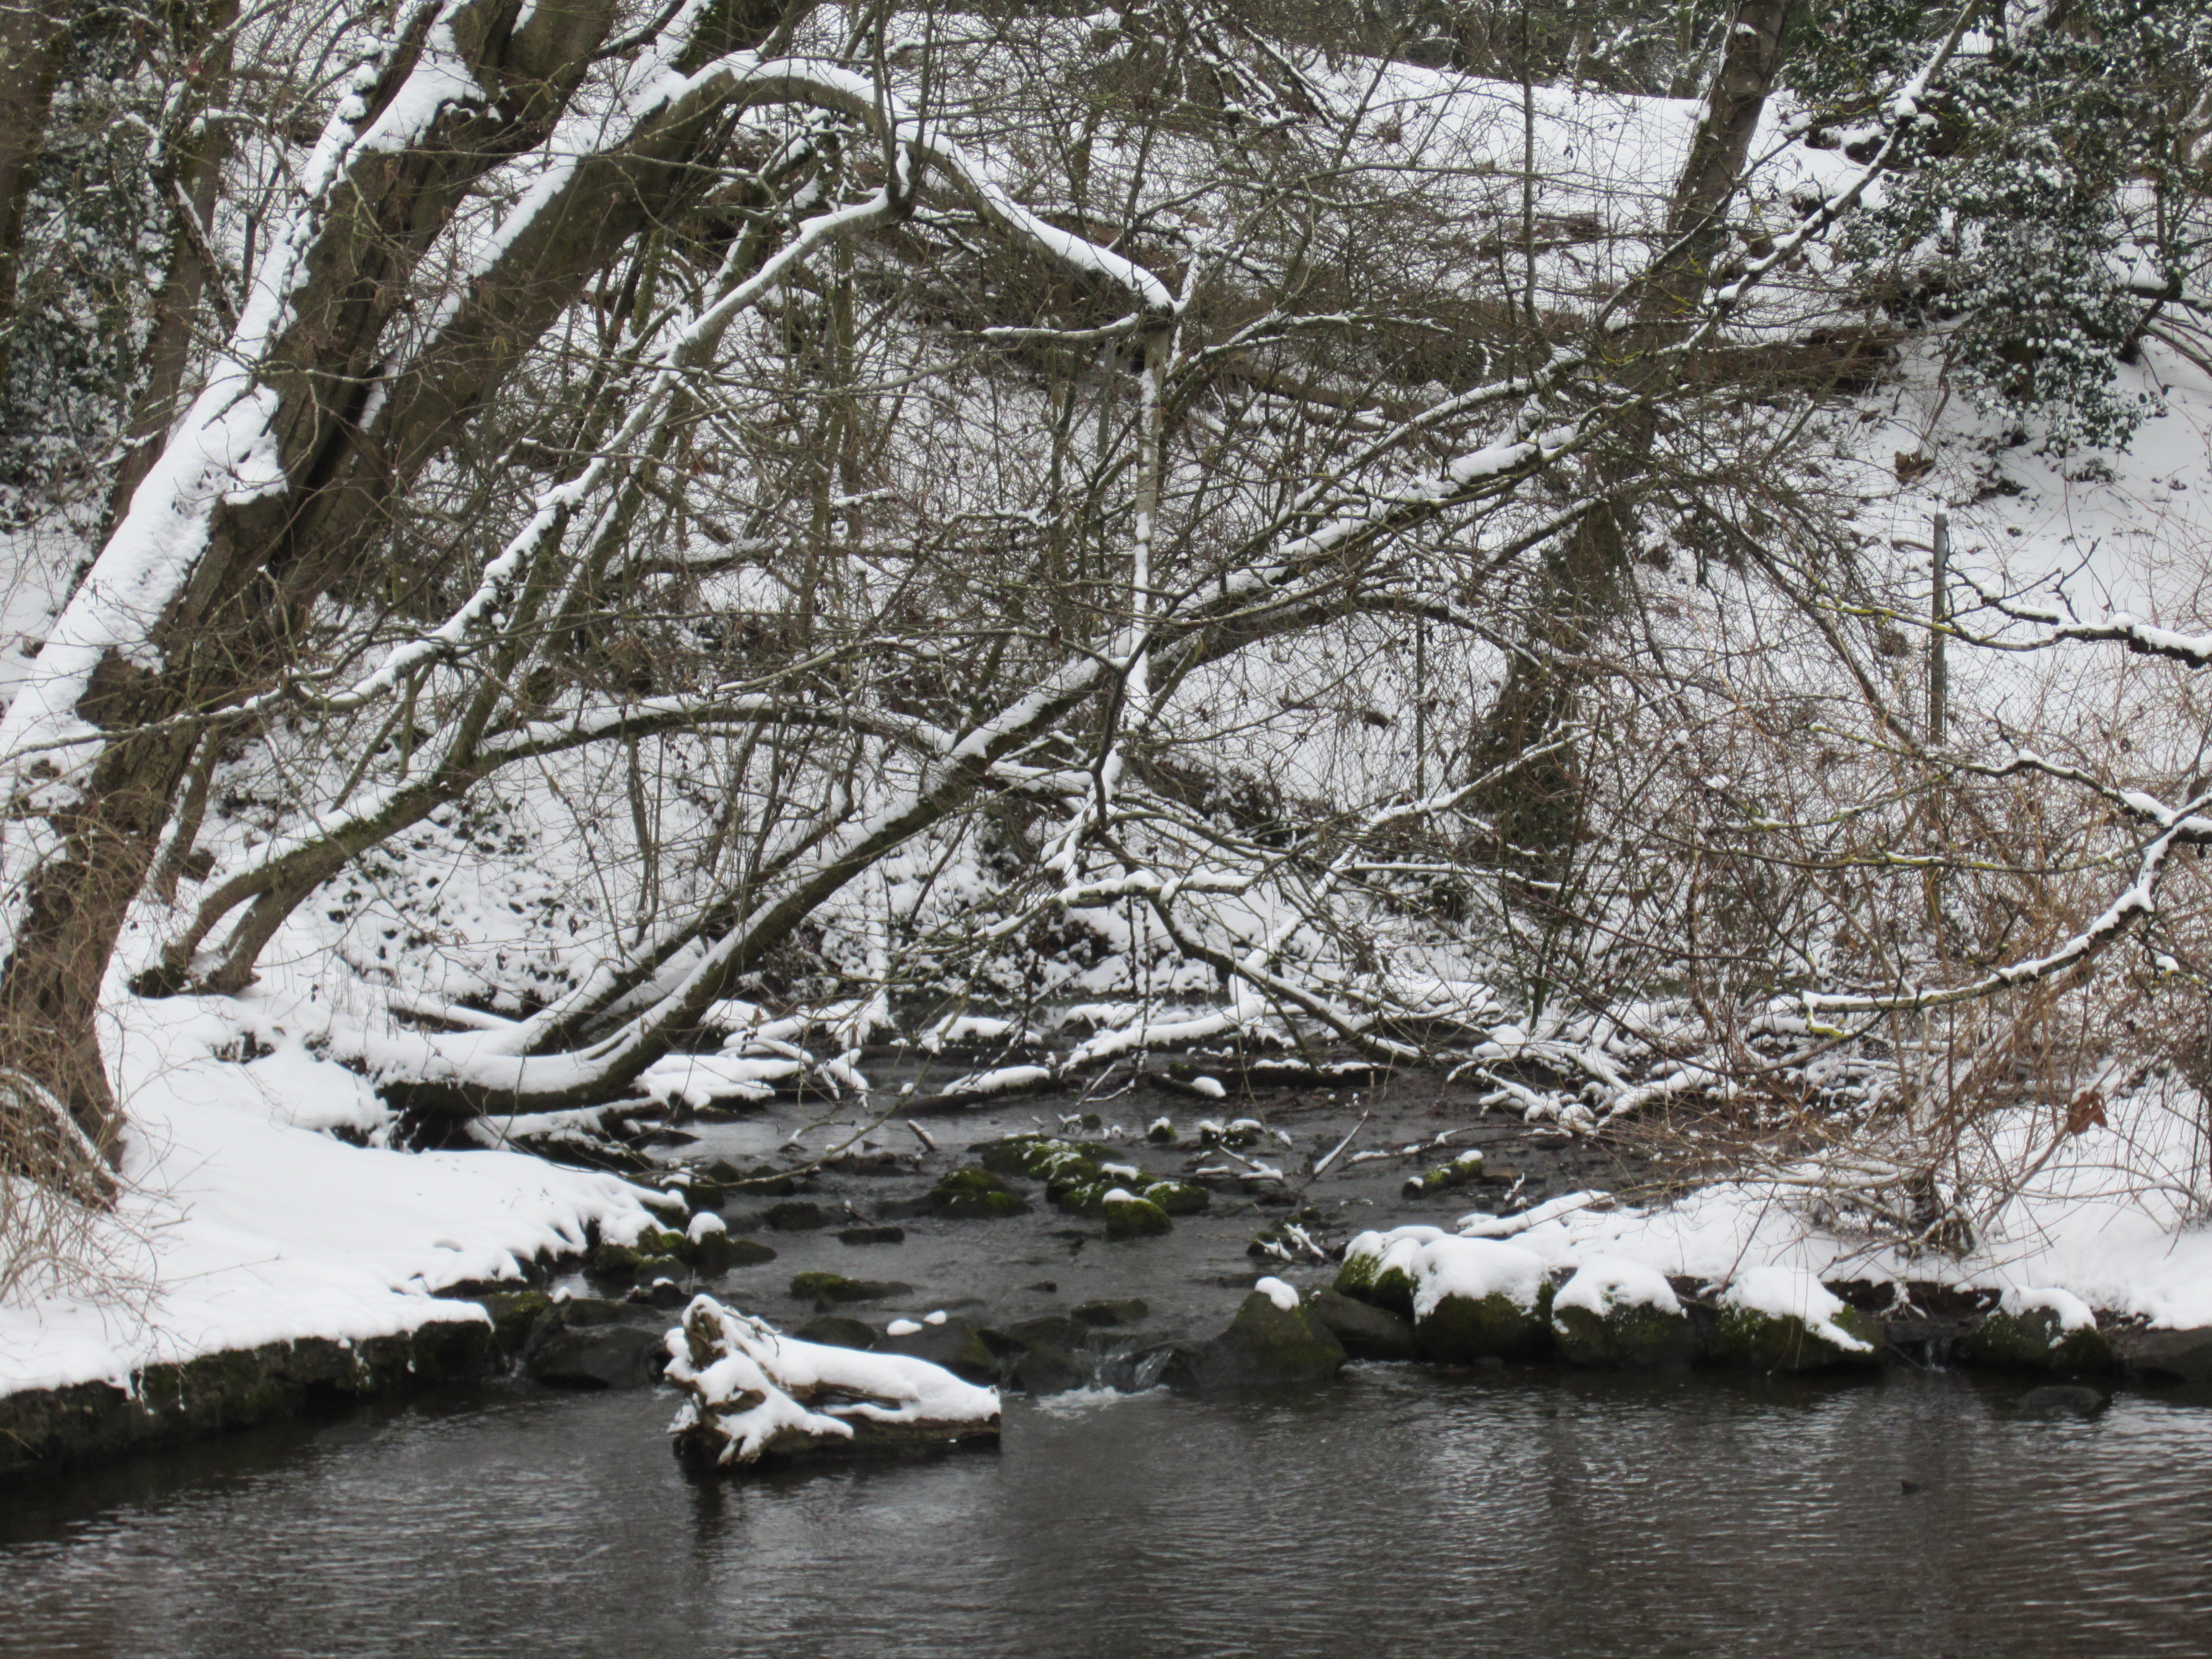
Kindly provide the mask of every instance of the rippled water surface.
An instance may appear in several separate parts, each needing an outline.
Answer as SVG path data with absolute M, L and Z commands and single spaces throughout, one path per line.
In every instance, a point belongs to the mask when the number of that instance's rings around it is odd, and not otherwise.
M 687 1656 L 1590 1655 L 2212 1655 L 2212 1405 L 2125 1394 L 2095 1420 L 2034 1421 L 2011 1410 L 2019 1389 L 1910 1375 L 1850 1388 L 1367 1368 L 1332 1390 L 1267 1400 L 1010 1402 L 1001 1451 L 719 1486 L 687 1484 L 661 1442 L 669 1396 L 483 1395 L 244 1435 L 44 1486 L 0 1486 L 0 1652 L 46 1656 Z

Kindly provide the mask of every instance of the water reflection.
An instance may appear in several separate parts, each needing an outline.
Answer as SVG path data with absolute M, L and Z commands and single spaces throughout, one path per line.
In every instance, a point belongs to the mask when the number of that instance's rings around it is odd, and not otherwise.
M 1696 1377 L 1610 1379 L 1539 1372 L 1455 1375 L 1368 1367 L 1331 1392 L 1205 1403 L 1151 1395 L 1069 1409 L 1012 1404 L 1003 1451 L 723 1486 L 686 1484 L 659 1443 L 665 1397 L 558 1398 L 494 1392 L 322 1425 L 288 1425 L 83 1475 L 63 1486 L 0 1489 L 0 1653 L 50 1656 L 504 1655 L 2060 1655 L 2211 1651 L 2212 1410 L 2129 1395 L 2097 1419 L 2028 1420 L 2009 1409 L 2018 1391 L 1932 1376 L 1844 1389 Z

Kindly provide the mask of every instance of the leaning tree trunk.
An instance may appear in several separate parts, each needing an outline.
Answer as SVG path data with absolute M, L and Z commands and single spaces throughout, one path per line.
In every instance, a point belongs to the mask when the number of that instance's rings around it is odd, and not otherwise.
M 67 24 L 73 8 L 58 0 L 12 0 L 0 6 L 0 381 L 5 379 L 9 361 L 17 300 L 17 274 L 30 192 L 45 137 L 47 117 L 67 43 Z
M 428 0 L 403 15 L 380 57 L 365 63 L 318 153 L 330 162 L 288 218 L 268 229 L 251 307 L 234 333 L 231 356 L 176 428 L 41 650 L 39 670 L 0 722 L 0 759 L 16 823 L 0 851 L 8 951 L 0 977 L 0 1109 L 18 1116 L 64 1109 L 101 1157 L 116 1157 L 119 1123 L 96 1036 L 99 996 L 127 912 L 144 884 L 202 721 L 281 683 L 307 613 L 375 532 L 362 472 L 405 482 L 462 433 L 515 360 L 516 325 L 553 315 L 632 225 L 668 209 L 672 192 L 701 188 L 695 161 L 726 128 L 712 95 L 661 106 L 608 168 L 578 167 L 579 189 L 478 283 L 441 343 L 394 384 L 385 378 L 386 328 L 413 296 L 413 270 L 478 178 L 544 141 L 569 103 L 613 21 L 612 0 Z M 728 0 L 702 15 L 679 69 L 763 40 L 784 20 L 785 0 Z M 404 416 L 380 428 L 404 446 L 397 456 L 364 433 L 373 390 Z
M 1614 441 L 1590 459 L 1583 493 L 1601 503 L 1565 535 L 1544 563 L 1522 650 L 1510 655 L 1498 696 L 1480 724 L 1471 769 L 1499 778 L 1479 803 L 1496 829 L 1504 862 L 1551 882 L 1564 873 L 1583 823 L 1583 799 L 1575 746 L 1553 743 L 1571 715 L 1598 628 L 1620 603 L 1628 555 L 1622 514 L 1649 463 L 1656 430 L 1649 417 L 1633 413 L 1614 429 Z M 1741 184 L 1754 134 L 1778 74 L 1788 0 L 1744 0 L 1738 11 L 1670 205 L 1663 248 L 1628 301 L 1636 319 L 1635 342 L 1644 351 L 1679 338 L 1695 320 L 1695 307 L 1728 241 L 1727 207 Z

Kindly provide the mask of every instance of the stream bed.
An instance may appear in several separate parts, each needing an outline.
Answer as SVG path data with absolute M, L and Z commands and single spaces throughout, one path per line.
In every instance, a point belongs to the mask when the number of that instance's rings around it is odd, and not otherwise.
M 574 1395 L 507 1384 L 282 1425 L 0 1491 L 0 1654 L 61 1656 L 1586 1656 L 2212 1654 L 2212 1409 L 2200 1392 L 2119 1395 L 2100 1416 L 2038 1419 L 2015 1409 L 2025 1384 L 1901 1370 L 1854 1385 L 1688 1375 L 1607 1376 L 1539 1367 L 1469 1373 L 1360 1364 L 1334 1387 L 1278 1395 L 1008 1398 L 1002 1448 L 927 1461 L 690 1483 L 662 1439 L 674 1400 L 665 1389 Z

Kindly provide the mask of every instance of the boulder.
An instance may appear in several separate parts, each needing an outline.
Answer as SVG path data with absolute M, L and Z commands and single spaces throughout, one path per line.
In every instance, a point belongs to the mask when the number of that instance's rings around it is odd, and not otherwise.
M 903 1229 L 896 1226 L 853 1227 L 842 1231 L 837 1236 L 842 1243 L 856 1247 L 898 1244 L 903 1242 L 906 1236 Z
M 1194 1183 L 1174 1180 L 1163 1180 L 1145 1184 L 1138 1189 L 1139 1196 L 1158 1206 L 1171 1218 L 1206 1212 L 1210 1203 L 1210 1194 L 1206 1188 Z
M 2150 1329 L 2129 1333 L 2121 1339 L 2118 1357 L 2130 1374 L 2154 1381 L 2212 1382 L 2212 1326 L 2166 1329 Z
M 1498 1241 L 1443 1236 L 1401 1243 L 1385 1255 L 1378 1285 L 1389 1275 L 1403 1274 L 1413 1285 L 1411 1311 L 1419 1357 L 1436 1363 L 1465 1364 L 1489 1359 L 1517 1360 L 1542 1358 L 1553 1346 L 1548 1320 L 1550 1291 L 1542 1260 L 1523 1248 Z
M 1308 1384 L 1332 1380 L 1347 1358 L 1346 1349 L 1328 1326 L 1303 1304 L 1293 1289 L 1273 1278 L 1260 1280 L 1223 1334 L 1200 1346 L 1176 1350 L 1165 1365 L 1162 1378 L 1174 1388 L 1200 1389 Z
M 553 1305 L 550 1297 L 537 1290 L 509 1292 L 495 1292 L 473 1298 L 489 1316 L 495 1342 L 501 1353 L 510 1358 L 520 1353 L 525 1347 L 533 1328 Z
M 1100 1143 L 1076 1142 L 1037 1133 L 1023 1133 L 981 1145 L 973 1149 L 982 1168 L 1004 1176 L 1023 1176 L 1046 1182 L 1048 1194 L 1056 1198 L 1058 1192 L 1100 1179 L 1103 1165 L 1115 1161 L 1115 1149 Z
M 834 1218 L 819 1205 L 802 1200 L 779 1203 L 769 1207 L 762 1217 L 765 1224 L 776 1231 L 791 1231 L 817 1230 L 829 1225 Z
M 1351 1298 L 1333 1289 L 1324 1288 L 1310 1291 L 1305 1298 L 1306 1311 L 1333 1334 L 1351 1358 L 1376 1360 L 1409 1360 L 1418 1357 L 1412 1321 L 1378 1307 Z
M 1642 1263 L 1601 1256 L 1585 1261 L 1552 1298 L 1551 1325 L 1560 1357 L 1571 1364 L 1617 1369 L 1669 1369 L 1687 1366 L 1703 1356 L 1705 1342 L 1664 1275 Z
M 1040 1316 L 1003 1328 L 979 1330 L 975 1335 L 1006 1386 L 1040 1396 L 1091 1386 L 1097 1377 L 1096 1358 L 1085 1350 L 1092 1328 L 1079 1320 L 1062 1315 Z
M 1405 1264 L 1421 1245 L 1452 1236 L 1434 1226 L 1411 1226 L 1384 1232 L 1369 1231 L 1359 1234 L 1348 1243 L 1334 1287 L 1340 1294 L 1413 1319 L 1415 1280 Z
M 1882 1330 L 1873 1316 L 1849 1306 L 1826 1289 L 1809 1271 L 1763 1266 L 1741 1273 L 1723 1293 L 1709 1343 L 1710 1353 L 1717 1361 L 1763 1371 L 1791 1373 L 1835 1369 L 1869 1369 L 1881 1365 L 1885 1346 Z
M 629 1243 L 603 1241 L 596 1246 L 586 1261 L 586 1276 L 606 1284 L 623 1285 L 663 1275 L 679 1276 L 696 1252 L 692 1241 L 683 1233 L 647 1225 Z
M 725 1270 L 755 1265 L 776 1260 L 777 1251 L 756 1238 L 748 1236 L 725 1234 Z
M 2095 1389 L 2077 1385 L 2045 1385 L 2027 1391 L 2014 1405 L 2017 1415 L 2033 1418 L 2061 1418 L 2094 1415 L 2106 1408 L 2109 1402 L 2107 1396 Z
M 634 1285 L 623 1297 L 624 1304 L 665 1310 L 681 1307 L 689 1303 L 691 1292 L 682 1285 L 669 1278 L 656 1278 L 648 1285 L 643 1284 Z
M 667 1360 L 660 1331 L 627 1325 L 608 1325 L 556 1328 L 535 1343 L 523 1367 L 528 1375 L 539 1382 L 558 1386 L 590 1389 L 641 1388 L 655 1382 Z
M 1166 1211 L 1158 1204 L 1129 1193 L 1127 1189 L 1116 1188 L 1105 1194 L 1103 1204 L 1107 1237 L 1110 1240 L 1128 1240 L 1164 1235 L 1172 1231 L 1174 1224 Z
M 1139 1297 L 1114 1300 L 1097 1300 L 1077 1306 L 1073 1311 L 1073 1317 L 1085 1324 L 1092 1327 L 1112 1327 L 1139 1323 L 1149 1316 L 1149 1305 Z
M 798 1328 L 795 1334 L 802 1340 L 817 1344 L 867 1350 L 875 1347 L 878 1334 L 875 1328 L 865 1322 L 845 1316 L 820 1315 Z
M 928 1196 L 931 1212 L 941 1218 L 958 1219 L 996 1218 L 1026 1213 L 1030 1206 L 1009 1188 L 999 1175 L 980 1166 L 971 1165 L 953 1170 L 942 1177 Z
M 894 1330 L 887 1331 L 875 1344 L 875 1352 L 902 1355 L 939 1365 L 971 1382 L 990 1383 L 998 1380 L 1000 1366 L 997 1356 L 984 1345 L 977 1330 L 964 1321 L 944 1320 L 934 1325 L 923 1322 L 893 1322 Z M 910 1331 L 899 1328 L 904 1323 L 920 1326 Z
M 1997 1308 L 1988 1315 L 1967 1338 L 1960 1355 L 1967 1364 L 1989 1369 L 2068 1374 L 2098 1374 L 2112 1369 L 2115 1360 L 2111 1343 L 2097 1326 L 2091 1309 L 2063 1290 L 2007 1288 Z
M 966 1443 L 996 1443 L 1000 1425 L 999 1396 L 927 1362 L 903 1355 L 862 1352 L 780 1335 L 770 1328 L 703 1296 L 694 1299 L 673 1341 L 668 1378 L 685 1396 L 670 1431 L 678 1456 L 696 1474 L 736 1472 L 759 1463 L 937 1450 Z
M 838 1304 L 884 1299 L 911 1294 L 913 1287 L 902 1282 L 856 1279 L 827 1271 L 796 1273 L 791 1282 L 790 1293 L 795 1298 L 813 1300 L 820 1310 Z

